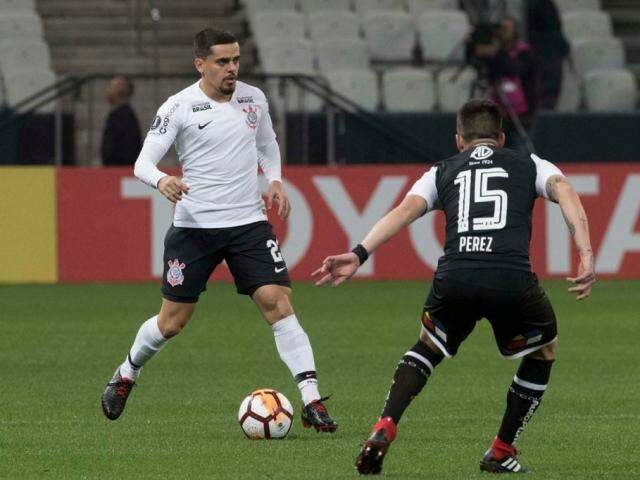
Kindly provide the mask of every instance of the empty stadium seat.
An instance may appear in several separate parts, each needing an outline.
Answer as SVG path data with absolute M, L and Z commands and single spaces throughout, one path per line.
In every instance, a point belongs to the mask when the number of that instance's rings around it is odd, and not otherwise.
M 323 11 L 310 14 L 308 17 L 308 25 L 311 38 L 315 41 L 322 41 L 333 38 L 348 39 L 360 37 L 360 25 L 358 16 L 351 12 L 345 11 L 340 12 L 330 11 Z
M 434 61 L 459 60 L 463 58 L 464 54 L 464 38 L 468 31 L 469 27 L 467 16 L 462 11 L 446 10 L 424 12 L 418 19 L 418 27 L 420 43 L 422 49 L 423 57 L 428 60 Z
M 278 112 L 284 110 L 288 112 L 300 112 L 304 111 L 312 113 L 321 111 L 324 105 L 323 100 L 315 94 L 306 91 L 302 88 L 291 81 L 285 81 L 281 84 L 279 79 L 267 79 L 268 98 L 270 106 L 273 110 Z
M 56 82 L 55 74 L 47 69 L 36 69 L 21 70 L 6 74 L 4 80 L 4 84 L 7 103 L 11 106 L 15 105 Z M 44 113 L 52 110 L 53 106 L 48 106 L 37 110 Z
M 242 3 L 251 18 L 255 15 L 263 13 L 270 13 L 282 11 L 292 11 L 296 10 L 297 0 L 242 0 Z
M 562 26 L 565 36 L 571 41 L 581 38 L 604 37 L 610 37 L 612 33 L 611 19 L 608 13 L 602 11 L 594 10 L 592 11 L 570 11 L 562 14 Z
M 434 85 L 433 76 L 429 70 L 412 68 L 399 68 L 385 72 L 382 83 L 384 103 L 387 110 L 391 112 L 410 112 L 431 111 L 435 103 Z
M 458 0 L 408 0 L 408 5 L 410 13 L 415 16 L 419 16 L 426 11 L 439 10 L 454 10 L 458 8 Z
M 365 14 L 374 11 L 403 11 L 405 7 L 404 0 L 355 0 L 355 4 L 357 12 L 361 14 Z
M 326 11 L 339 12 L 349 11 L 351 8 L 351 0 L 300 0 L 300 5 L 303 11 L 309 14 L 316 12 L 322 12 Z
M 412 59 L 416 40 L 416 36 L 413 23 L 412 18 L 409 14 L 401 12 L 374 12 L 366 15 L 363 22 L 365 35 L 367 42 L 370 59 L 374 61 L 408 61 Z
M 35 0 L 0 0 L 0 15 L 4 15 L 8 13 L 17 12 L 35 13 Z
M 584 77 L 584 83 L 585 97 L 587 108 L 592 111 L 624 111 L 629 112 L 635 110 L 638 97 L 637 87 L 634 76 L 629 71 L 622 69 L 614 70 L 600 70 L 587 73 Z
M 582 88 L 580 79 L 576 73 L 570 70 L 565 63 L 563 74 L 562 84 L 558 101 L 556 106 L 556 110 L 562 112 L 574 112 L 578 110 L 581 104 L 582 96 Z
M 581 75 L 583 75 L 592 70 L 598 69 L 615 68 L 622 68 L 625 63 L 625 56 L 623 46 L 620 40 L 616 38 L 594 38 L 590 39 L 579 39 L 572 43 L 572 53 L 577 72 Z
M 449 67 L 441 70 L 437 75 L 437 85 L 438 103 L 440 110 L 447 112 L 455 112 L 467 101 L 471 98 L 471 93 L 476 77 L 476 73 L 474 69 L 470 67 L 465 67 L 462 71 L 458 68 Z
M 379 102 L 379 95 L 376 75 L 371 70 L 348 70 L 336 70 L 329 73 L 326 76 L 332 89 L 336 92 L 348 98 L 366 110 L 373 111 L 377 109 Z
M 305 19 L 304 15 L 293 11 L 280 11 L 282 12 L 264 13 L 257 14 L 252 22 L 252 30 L 257 41 L 260 42 L 273 38 L 294 39 L 303 39 L 305 36 Z
M 4 14 L 0 14 L 0 41 L 5 40 L 11 40 L 25 38 L 33 39 L 43 37 L 43 32 L 42 23 L 40 17 L 33 13 L 28 13 Z
M 357 39 L 329 39 L 321 42 L 317 42 L 315 46 L 320 70 L 326 74 L 336 69 L 367 69 L 369 65 L 367 46 L 363 40 Z
M 600 0 L 554 0 L 559 12 L 565 12 L 573 10 L 600 10 Z
M 305 39 L 271 39 L 258 44 L 258 51 L 262 66 L 264 72 L 270 74 L 297 74 L 312 75 L 315 71 L 313 63 L 313 49 L 310 41 Z
M 17 70 L 24 69 L 26 65 L 36 68 L 45 69 L 49 69 L 51 63 L 48 45 L 44 41 L 35 39 L 30 41 L 7 41 L 9 40 L 0 41 L 0 70 L 6 73 Z

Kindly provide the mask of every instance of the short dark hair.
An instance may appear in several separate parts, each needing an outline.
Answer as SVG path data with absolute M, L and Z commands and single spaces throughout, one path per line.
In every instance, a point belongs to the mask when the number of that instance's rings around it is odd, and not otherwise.
M 230 44 L 237 43 L 237 40 L 233 34 L 227 31 L 218 30 L 210 28 L 208 28 L 196 33 L 194 40 L 194 52 L 196 57 L 205 58 L 211 54 L 210 47 L 217 45 Z
M 498 140 L 502 131 L 502 117 L 497 104 L 489 100 L 483 99 L 475 99 L 467 102 L 458 110 L 456 126 L 458 134 L 466 141 L 482 138 L 492 138 Z

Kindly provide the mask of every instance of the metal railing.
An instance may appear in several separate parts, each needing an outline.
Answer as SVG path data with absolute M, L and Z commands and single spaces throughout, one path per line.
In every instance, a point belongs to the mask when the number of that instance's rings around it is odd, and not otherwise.
M 269 80 L 278 82 L 280 92 L 286 92 L 289 84 L 293 84 L 305 94 L 320 98 L 325 105 L 322 111 L 326 124 L 326 140 L 327 163 L 333 165 L 339 163 L 336 153 L 336 144 L 337 127 L 342 116 L 348 115 L 355 116 L 375 137 L 382 138 L 411 157 L 422 158 L 426 161 L 433 161 L 441 157 L 440 152 L 429 151 L 428 147 L 420 146 L 423 142 L 413 136 L 408 131 L 398 129 L 377 117 L 375 113 L 365 109 L 350 99 L 331 89 L 325 81 L 316 77 L 299 75 L 253 75 L 246 78 L 250 83 L 255 82 L 263 84 Z M 99 73 L 79 76 L 68 76 L 14 105 L 12 114 L 0 121 L 0 130 L 8 127 L 19 119 L 21 115 L 29 115 L 41 108 L 51 104 L 55 105 L 55 157 L 52 163 L 58 165 L 62 164 L 62 144 L 63 133 L 62 110 L 66 109 L 68 113 L 78 115 L 82 108 L 86 109 L 86 124 L 82 126 L 89 132 L 85 152 L 77 152 L 76 157 L 85 159 L 85 164 L 97 164 L 90 159 L 96 158 L 98 143 L 94 135 L 96 121 L 95 116 L 97 99 L 95 93 L 95 83 L 113 78 L 111 74 Z M 274 121 L 281 145 L 287 145 L 287 115 L 292 105 L 288 105 L 288 95 L 284 94 L 282 99 L 283 107 L 275 110 Z M 130 74 L 129 77 L 135 81 L 151 81 L 156 88 L 159 81 L 169 79 L 184 79 L 185 83 L 197 80 L 193 75 L 177 74 Z M 311 113 L 304 109 L 304 101 L 300 108 L 296 109 L 302 116 L 302 163 L 309 163 L 310 137 L 308 117 Z M 156 108 L 162 103 L 156 101 L 157 95 L 153 94 L 153 99 L 158 103 L 152 107 Z

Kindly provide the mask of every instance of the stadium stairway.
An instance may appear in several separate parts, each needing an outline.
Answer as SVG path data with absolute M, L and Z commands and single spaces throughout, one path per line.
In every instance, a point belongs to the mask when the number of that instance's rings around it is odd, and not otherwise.
M 246 21 L 235 0 L 218 0 L 206 2 L 199 0 L 155 0 L 161 16 L 155 33 L 147 2 L 143 0 L 37 0 L 37 8 L 43 20 L 45 35 L 51 51 L 52 67 L 58 76 L 98 73 L 111 75 L 120 74 L 158 74 L 159 81 L 137 80 L 133 103 L 144 133 L 158 106 L 169 96 L 188 85 L 185 80 L 162 79 L 162 74 L 194 74 L 192 44 L 193 34 L 206 27 L 226 29 L 235 33 L 242 43 L 246 36 Z M 100 165 L 99 148 L 103 125 L 109 108 L 104 96 L 107 80 L 93 82 L 76 103 L 76 162 L 85 165 Z M 249 41 L 243 44 L 243 72 L 251 71 L 255 63 L 255 49 Z M 89 116 L 89 98 L 93 98 L 93 113 Z M 154 55 L 157 47 L 159 55 L 156 73 Z

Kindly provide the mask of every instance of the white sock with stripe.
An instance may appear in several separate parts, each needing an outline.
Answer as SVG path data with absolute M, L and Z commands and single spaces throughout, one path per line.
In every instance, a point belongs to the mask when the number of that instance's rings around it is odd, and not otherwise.
M 141 369 L 147 361 L 160 351 L 167 341 L 167 340 L 162 334 L 158 326 L 158 316 L 156 315 L 143 323 L 138 332 L 129 353 L 120 368 L 120 375 L 135 381 L 138 377 Z
M 278 321 L 272 325 L 276 346 L 281 359 L 286 364 L 297 383 L 304 405 L 320 398 L 316 370 L 312 348 L 308 336 L 300 325 L 296 316 L 293 314 Z

